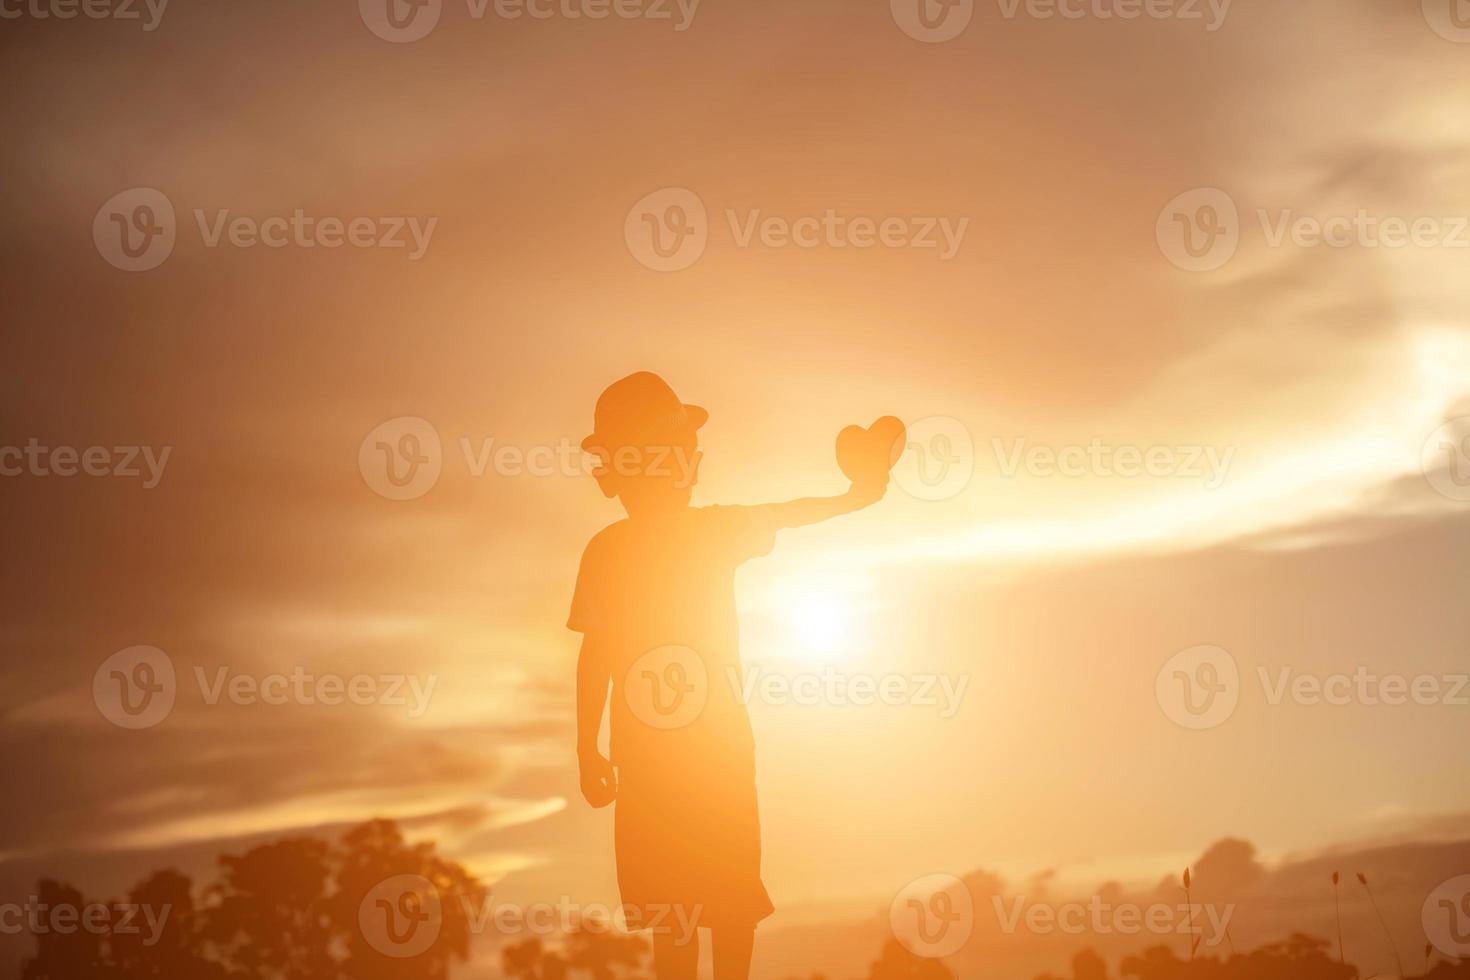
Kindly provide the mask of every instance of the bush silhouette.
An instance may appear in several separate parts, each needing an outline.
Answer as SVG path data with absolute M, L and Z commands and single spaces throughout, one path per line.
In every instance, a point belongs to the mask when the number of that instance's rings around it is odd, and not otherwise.
M 1120 964 L 1122 977 L 1137 980 L 1359 980 L 1359 969 L 1333 958 L 1328 941 L 1295 933 L 1285 941 L 1267 945 L 1248 953 L 1232 955 L 1224 959 L 1209 958 L 1181 959 L 1173 948 L 1161 945 L 1150 948 L 1141 955 L 1125 957 Z M 1105 963 L 1093 951 L 1085 951 L 1074 958 L 1072 980 L 1109 980 Z M 1470 963 L 1455 963 L 1439 960 L 1420 980 L 1470 980 Z M 1047 973 L 1036 980 L 1058 980 Z

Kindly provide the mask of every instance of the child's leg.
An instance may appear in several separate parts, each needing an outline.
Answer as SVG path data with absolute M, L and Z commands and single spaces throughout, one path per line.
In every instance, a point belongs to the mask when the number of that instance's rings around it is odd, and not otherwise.
M 754 926 L 744 927 L 725 926 L 711 930 L 714 971 L 714 980 L 748 980 L 753 952 Z
M 699 957 L 699 939 L 697 930 L 692 930 L 686 935 L 670 929 L 655 929 L 653 933 L 653 954 L 656 980 L 697 980 Z

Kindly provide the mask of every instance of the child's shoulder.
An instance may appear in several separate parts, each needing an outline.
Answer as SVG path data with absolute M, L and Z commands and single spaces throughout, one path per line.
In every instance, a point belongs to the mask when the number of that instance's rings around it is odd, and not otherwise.
M 585 550 L 589 552 L 614 545 L 617 541 L 626 537 L 628 533 L 629 520 L 625 518 L 607 525 L 595 533 L 589 540 Z

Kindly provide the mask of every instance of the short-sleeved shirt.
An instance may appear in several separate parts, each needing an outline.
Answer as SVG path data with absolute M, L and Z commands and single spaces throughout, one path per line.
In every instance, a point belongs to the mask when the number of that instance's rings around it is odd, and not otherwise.
M 713 506 L 681 509 L 667 515 L 619 521 L 593 536 L 582 558 L 567 626 L 597 642 L 607 654 L 613 687 L 611 718 L 611 758 L 618 766 L 695 762 L 731 751 L 747 754 L 753 750 L 750 723 L 741 693 L 735 589 L 735 572 L 744 561 L 770 552 L 777 531 L 769 510 L 759 507 Z

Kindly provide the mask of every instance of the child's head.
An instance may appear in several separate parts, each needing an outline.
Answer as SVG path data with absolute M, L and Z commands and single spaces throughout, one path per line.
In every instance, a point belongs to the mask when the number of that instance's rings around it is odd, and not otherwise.
M 687 507 L 697 478 L 699 459 L 697 432 L 709 415 L 702 407 L 683 404 L 664 380 L 651 372 L 637 372 L 610 385 L 597 400 L 594 416 L 594 432 L 581 442 L 584 450 L 598 458 L 594 474 L 604 495 L 619 498 L 630 514 Z

